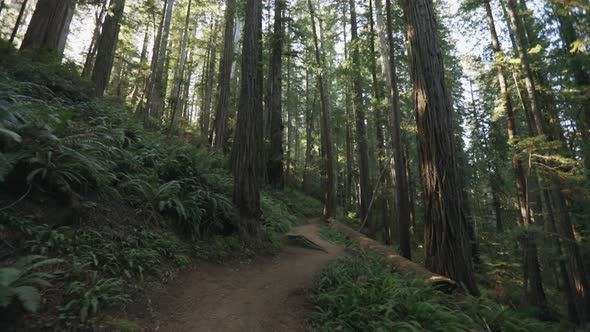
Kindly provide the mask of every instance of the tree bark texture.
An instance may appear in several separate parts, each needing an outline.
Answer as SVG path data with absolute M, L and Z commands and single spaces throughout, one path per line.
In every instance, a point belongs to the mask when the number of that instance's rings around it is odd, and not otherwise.
M 457 166 L 452 115 L 453 110 L 445 81 L 443 59 L 435 22 L 435 16 L 431 0 L 404 0 L 403 5 L 406 21 L 415 98 L 419 153 L 421 158 L 421 167 L 425 207 L 424 229 L 425 257 L 426 266 L 433 272 L 448 276 L 460 282 L 473 294 L 479 293 L 474 276 L 464 203 Z
M 72 0 L 39 0 L 36 7 L 19 50 L 34 49 L 46 49 L 54 51 L 61 56 L 64 50 L 71 22 L 74 12 L 76 3 Z
M 213 89 L 215 74 L 215 68 L 217 57 L 216 50 L 217 52 L 217 23 L 214 23 L 211 36 L 210 43 L 210 47 L 209 62 L 207 66 L 206 81 L 206 87 L 205 94 L 204 105 L 201 116 L 202 118 L 202 126 L 201 130 L 202 136 L 206 138 L 209 134 L 211 115 L 211 103 L 213 95 Z
M 246 239 L 255 239 L 259 237 L 261 212 L 260 205 L 260 190 L 258 177 L 259 173 L 257 159 L 259 155 L 261 128 L 260 118 L 258 113 L 262 112 L 262 74 L 260 66 L 261 44 L 261 29 L 262 7 L 261 0 L 246 0 L 246 7 L 245 24 L 243 37 L 240 94 L 234 141 L 232 153 L 232 169 L 234 177 L 234 190 L 233 199 L 239 211 L 240 219 L 240 235 Z
M 110 10 L 109 10 L 102 27 L 102 31 L 97 43 L 97 54 L 91 78 L 95 85 L 95 96 L 99 97 L 103 96 L 110 78 L 112 68 L 116 50 L 121 23 L 123 16 L 126 0 L 113 0 Z
M 216 149 L 222 151 L 226 145 L 229 114 L 229 105 L 231 94 L 231 74 L 234 57 L 234 29 L 236 0 L 226 0 L 225 25 L 222 56 L 220 62 L 218 85 L 218 94 L 214 124 L 215 130 L 215 135 L 213 145 Z
M 278 188 L 282 188 L 284 184 L 283 179 L 284 156 L 283 145 L 283 135 L 284 128 L 282 118 L 282 56 L 284 33 L 284 25 L 283 18 L 284 4 L 283 0 L 275 0 L 274 21 L 273 33 L 271 39 L 271 51 L 269 80 L 270 138 L 270 149 L 267 162 L 267 175 L 268 183 L 273 187 Z
M 353 111 L 354 109 L 356 124 L 356 136 L 358 148 L 359 179 L 360 189 L 360 211 L 359 216 L 362 223 L 369 220 L 369 207 L 372 197 L 372 191 L 369 179 L 369 170 L 368 147 L 365 121 L 366 121 L 363 102 L 361 77 L 360 70 L 361 64 L 359 52 L 359 44 L 355 0 L 349 0 L 350 9 L 351 39 L 351 56 L 353 68 L 352 75 Z
M 182 39 L 179 52 L 180 54 L 177 65 L 177 69 L 174 80 L 174 86 L 172 92 L 170 109 L 172 113 L 170 123 L 169 132 L 171 133 L 174 127 L 175 122 L 182 105 L 180 101 L 182 87 L 187 56 L 188 50 L 189 30 L 192 0 L 189 0 L 183 33 Z
M 311 0 L 307 0 L 310 13 L 316 66 L 321 69 L 316 76 L 320 98 L 320 112 L 321 136 L 323 141 L 322 148 L 324 157 L 326 178 L 325 187 L 324 209 L 323 214 L 324 218 L 328 219 L 334 216 L 336 205 L 336 194 L 335 190 L 336 186 L 335 163 L 332 146 L 332 140 L 330 124 L 330 107 L 327 89 L 327 84 L 324 79 L 325 65 L 323 59 L 324 50 L 320 46 L 316 25 L 316 19 L 315 10 Z

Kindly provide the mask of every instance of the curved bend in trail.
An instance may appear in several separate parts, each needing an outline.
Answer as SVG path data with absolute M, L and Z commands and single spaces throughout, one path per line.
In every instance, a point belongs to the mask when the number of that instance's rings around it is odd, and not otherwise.
M 323 240 L 318 235 L 319 224 L 309 224 L 297 227 L 292 231 L 303 236 L 324 248 L 326 252 L 312 249 L 288 246 L 278 255 L 269 260 L 242 265 L 238 267 L 207 264 L 181 278 L 166 296 L 156 301 L 155 314 L 158 321 L 157 331 L 304 331 L 306 311 L 305 290 L 313 285 L 314 278 L 328 263 L 343 252 L 343 248 Z

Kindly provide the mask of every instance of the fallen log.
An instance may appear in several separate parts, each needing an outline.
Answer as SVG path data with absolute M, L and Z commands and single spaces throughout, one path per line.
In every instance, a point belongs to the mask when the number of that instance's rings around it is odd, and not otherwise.
M 393 248 L 386 246 L 343 224 L 332 220 L 331 224 L 338 230 L 353 240 L 357 241 L 362 249 L 376 252 L 382 255 L 391 266 L 395 270 L 401 273 L 405 273 L 412 274 L 419 278 L 424 280 L 428 284 L 437 288 L 447 293 L 452 293 L 459 290 L 458 284 L 450 278 L 434 273 L 422 266 L 405 258 L 397 253 Z

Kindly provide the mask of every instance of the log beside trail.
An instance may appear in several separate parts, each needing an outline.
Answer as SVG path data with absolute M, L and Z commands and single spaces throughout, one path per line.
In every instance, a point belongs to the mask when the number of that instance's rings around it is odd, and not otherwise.
M 407 273 L 412 274 L 423 280 L 429 285 L 433 286 L 447 293 L 452 293 L 460 290 L 457 283 L 448 277 L 434 273 L 422 266 L 405 258 L 397 253 L 393 248 L 386 246 L 343 224 L 336 221 L 331 221 L 332 226 L 350 238 L 358 242 L 361 249 L 369 250 L 381 254 L 394 270 L 401 273 Z

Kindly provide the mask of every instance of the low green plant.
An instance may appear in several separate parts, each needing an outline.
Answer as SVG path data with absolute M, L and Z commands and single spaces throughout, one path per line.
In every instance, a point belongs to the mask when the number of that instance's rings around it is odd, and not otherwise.
M 355 246 L 355 242 L 348 237 L 343 233 L 338 230 L 332 226 L 325 223 L 320 226 L 319 235 L 324 239 L 330 242 L 348 247 L 352 247 Z
M 15 299 L 28 311 L 36 312 L 41 301 L 40 288 L 50 286 L 50 280 L 54 278 L 56 274 L 47 272 L 37 271 L 43 267 L 58 264 L 64 261 L 60 259 L 49 259 L 44 256 L 33 255 L 23 257 L 13 265 L 6 267 L 0 268 L 0 307 L 5 308 L 12 304 Z
M 527 317 L 484 297 L 478 298 L 468 298 L 462 303 L 455 303 L 452 297 L 437 290 L 412 276 L 393 272 L 387 262 L 362 255 L 342 258 L 331 264 L 324 270 L 319 278 L 314 293 L 310 296 L 315 309 L 310 318 L 312 327 L 320 331 L 487 331 L 559 331 L 557 326 Z
M 105 306 L 112 306 L 126 303 L 130 300 L 122 291 L 123 280 L 119 278 L 100 278 L 97 272 L 93 271 L 90 276 L 88 281 L 76 281 L 69 284 L 66 289 L 65 293 L 66 297 L 71 299 L 64 305 L 59 307 L 60 315 L 60 320 L 66 325 L 79 325 L 74 327 L 85 326 L 92 323 L 98 312 Z

